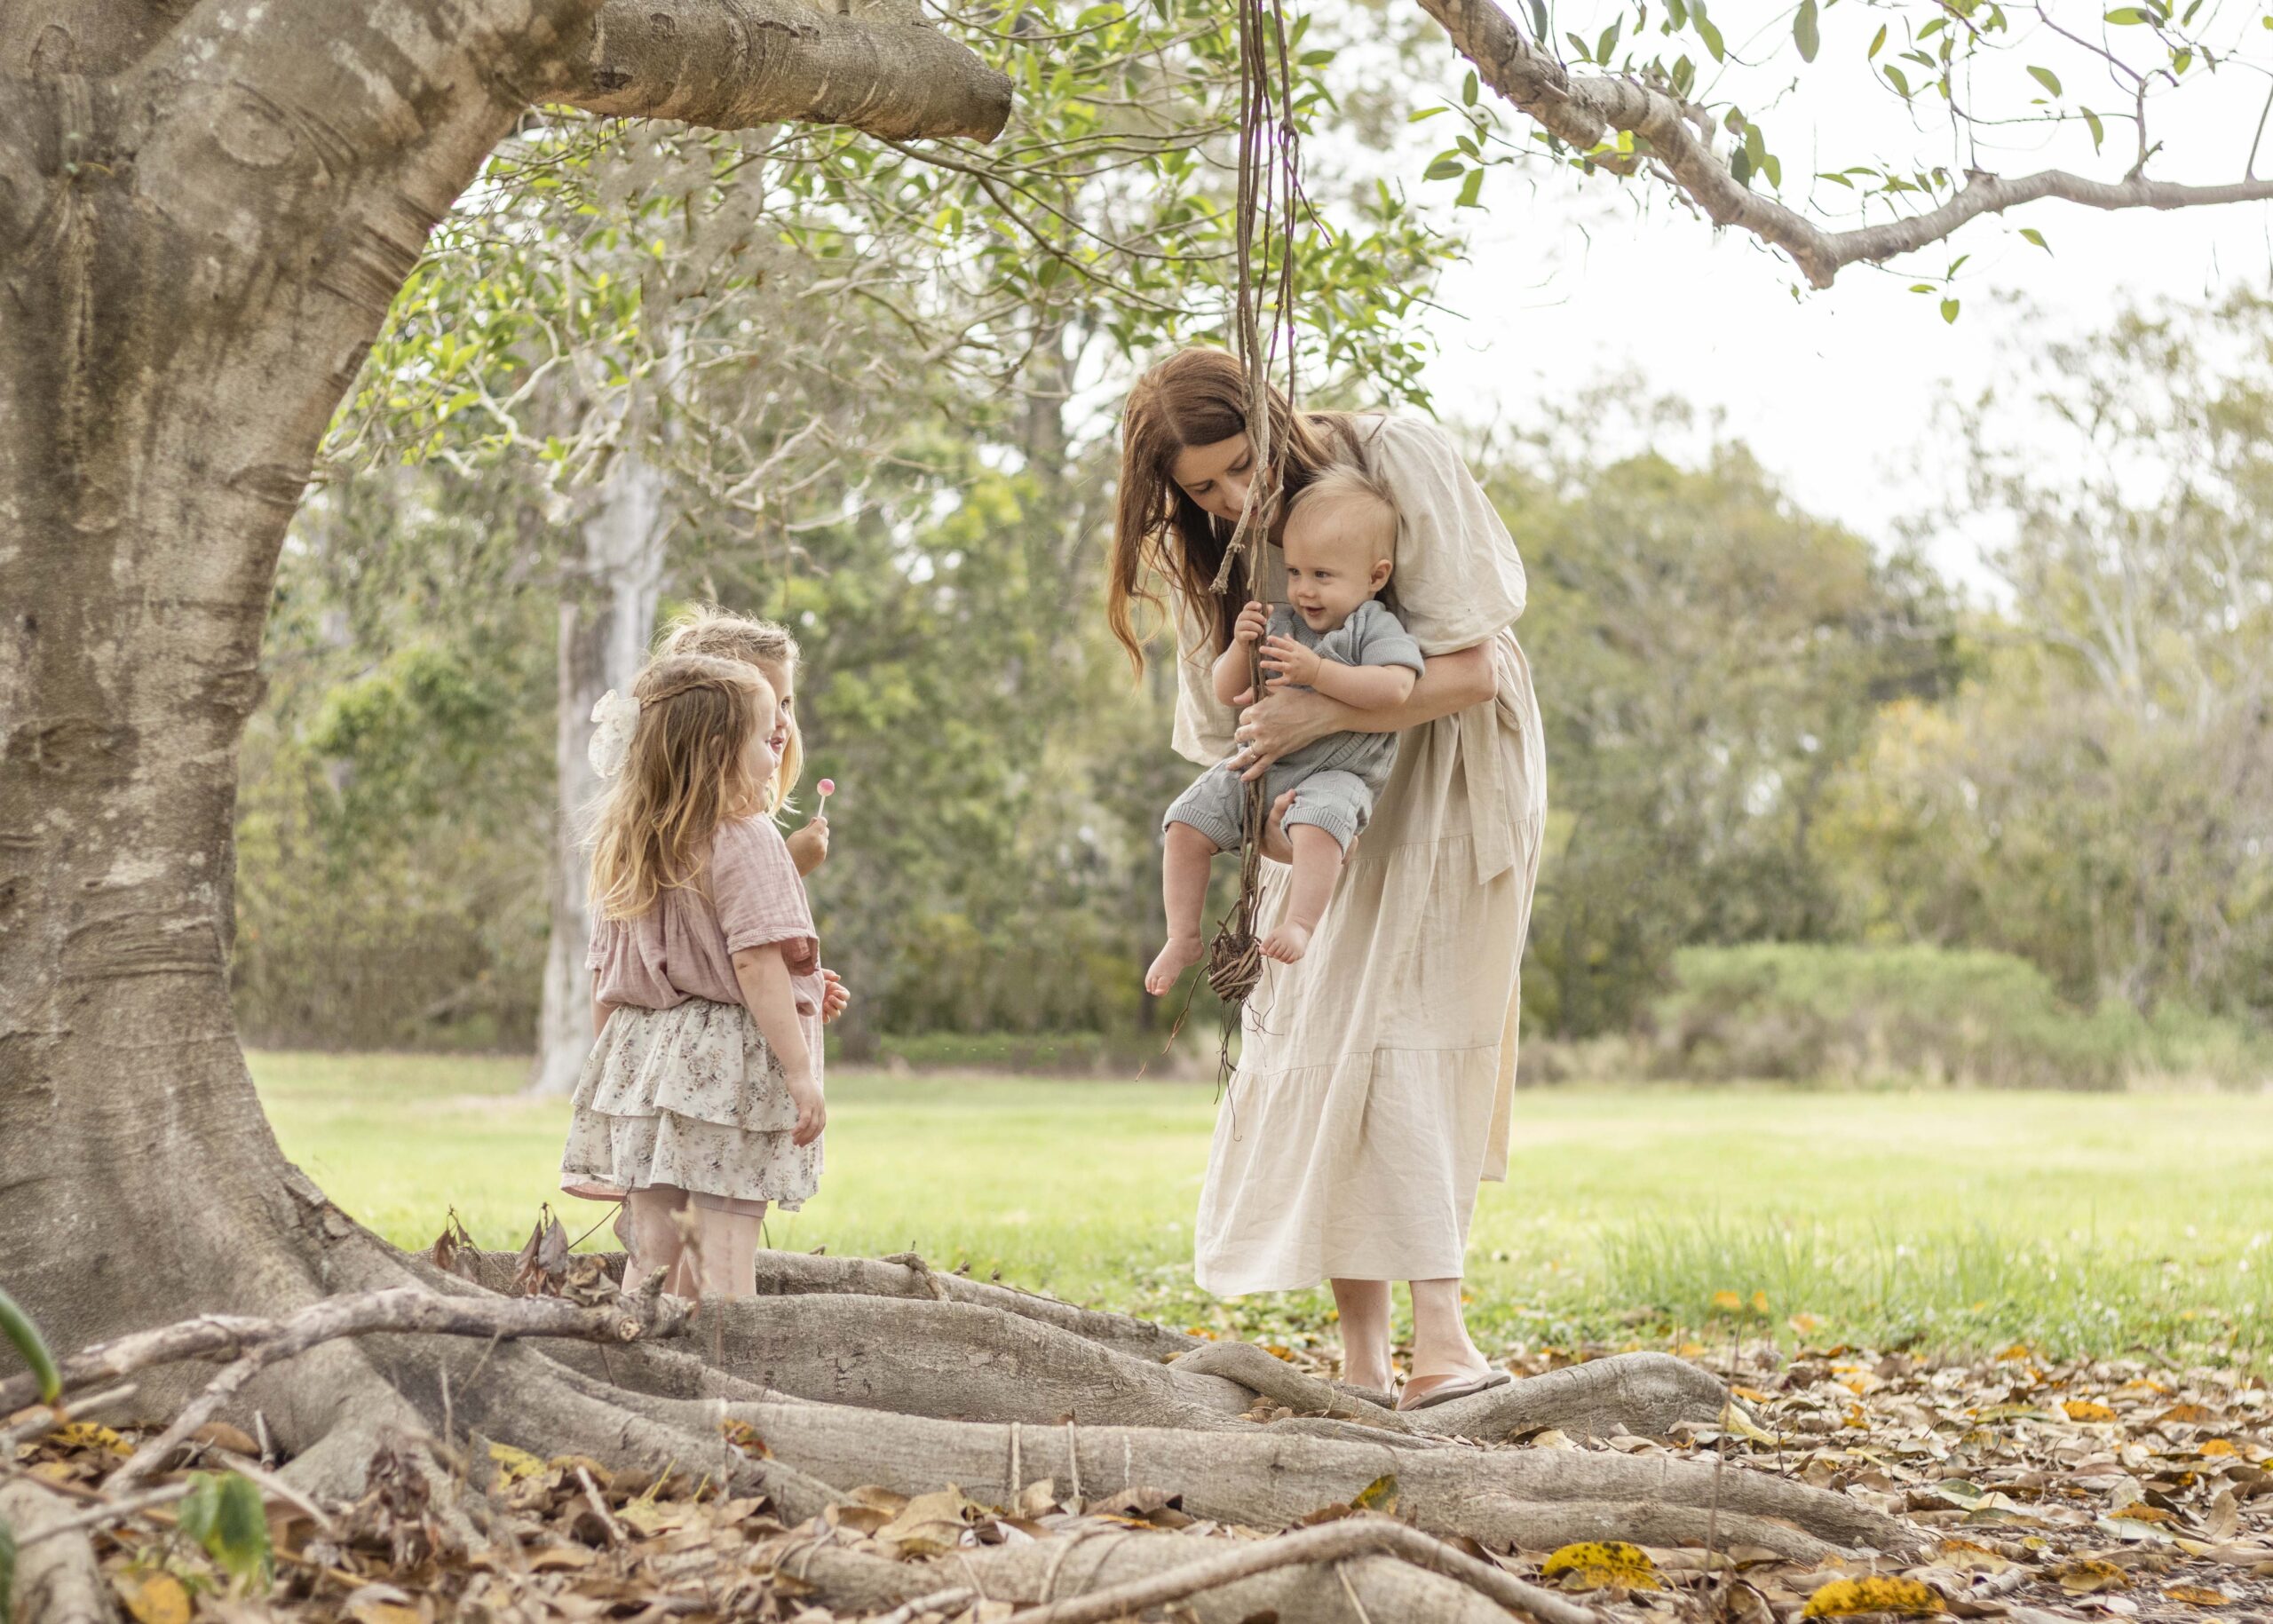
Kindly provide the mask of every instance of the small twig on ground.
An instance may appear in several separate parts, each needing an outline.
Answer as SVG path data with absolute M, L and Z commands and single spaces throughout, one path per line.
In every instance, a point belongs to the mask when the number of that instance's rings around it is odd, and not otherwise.
M 589 1502 L 601 1523 L 612 1543 L 619 1547 L 627 1542 L 622 1528 L 610 1511 L 588 1469 L 580 1463 L 576 1468 L 576 1474 L 582 1486 Z
M 1334 1563 L 1360 1556 L 1389 1556 L 1466 1584 L 1488 1598 L 1541 1624 L 1603 1624 L 1598 1612 L 1517 1579 L 1408 1525 L 1372 1517 L 1357 1517 L 1244 1545 L 1225 1555 L 1201 1559 L 1172 1570 L 1014 1613 L 1010 1624 L 1099 1624 L 1295 1564 Z
M 73 1420 L 119 1402 L 136 1394 L 138 1388 L 130 1383 L 84 1397 L 64 1406 L 44 1407 L 14 1430 L 0 1430 L 0 1460 L 12 1460 L 16 1446 L 29 1442 Z
M 186 1497 L 194 1485 L 185 1480 L 91 1508 L 85 1511 L 45 1523 L 19 1540 L 19 1549 L 26 1548 L 57 1535 L 105 1526 L 129 1520 L 143 1512 Z
M 978 1598 L 978 1593 L 968 1586 L 939 1590 L 914 1598 L 876 1619 L 874 1624 L 908 1624 L 926 1612 L 937 1612 L 950 1615 L 959 1612 Z

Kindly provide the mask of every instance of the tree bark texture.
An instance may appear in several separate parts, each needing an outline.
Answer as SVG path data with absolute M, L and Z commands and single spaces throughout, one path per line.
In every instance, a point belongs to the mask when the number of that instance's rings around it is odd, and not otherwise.
M 610 689 L 627 695 L 645 654 L 657 611 L 665 563 L 665 540 L 671 520 L 661 472 L 630 449 L 619 453 L 582 527 L 583 558 L 579 578 L 567 582 L 559 605 L 556 738 L 556 798 L 548 950 L 543 986 L 532 1092 L 562 1097 L 572 1092 L 591 1040 L 591 978 L 584 961 L 592 930 L 585 838 L 592 811 L 605 787 L 588 760 L 594 704 Z

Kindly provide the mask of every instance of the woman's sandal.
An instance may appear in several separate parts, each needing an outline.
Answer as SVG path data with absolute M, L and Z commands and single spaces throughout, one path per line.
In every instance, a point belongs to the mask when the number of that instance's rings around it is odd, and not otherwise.
M 1401 1412 L 1424 1409 L 1497 1388 L 1513 1381 L 1506 1371 L 1493 1370 L 1473 1376 L 1452 1374 L 1408 1380 L 1403 1398 L 1395 1406 Z

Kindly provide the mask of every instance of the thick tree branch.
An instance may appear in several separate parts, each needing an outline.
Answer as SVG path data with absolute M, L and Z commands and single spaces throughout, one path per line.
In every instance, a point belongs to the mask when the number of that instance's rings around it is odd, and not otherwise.
M 608 0 L 588 26 L 589 41 L 571 47 L 562 80 L 540 96 L 603 115 L 660 118 L 717 129 L 738 129 L 783 121 L 842 124 L 891 139 L 955 136 L 990 139 L 1002 129 L 1011 106 L 1009 80 L 922 19 L 913 6 L 876 0 L 832 6 L 799 0 Z
M 1702 111 L 1632 79 L 1604 75 L 1574 75 L 1534 44 L 1493 0 L 1419 0 L 1487 84 L 1556 137 L 1582 151 L 1592 150 L 1614 129 L 1646 141 L 1650 154 L 1716 225 L 1741 228 L 1789 254 L 1814 287 L 1830 287 L 1840 269 L 1857 262 L 1879 262 L 1944 239 L 1978 216 L 2052 197 L 2104 210 L 2142 208 L 2164 210 L 2273 199 L 2273 179 L 2248 179 L 2216 186 L 2153 181 L 2135 174 L 2119 182 L 2095 181 L 2055 169 L 2013 179 L 1976 171 L 1945 203 L 1905 219 L 1832 233 L 1741 183 L 1710 145 L 1711 122 Z

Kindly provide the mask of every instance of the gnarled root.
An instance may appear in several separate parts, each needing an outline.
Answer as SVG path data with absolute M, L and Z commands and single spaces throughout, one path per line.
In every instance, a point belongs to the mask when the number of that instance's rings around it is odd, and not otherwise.
M 1411 1418 L 1429 1430 L 1496 1442 L 1552 1427 L 1579 1438 L 1610 1437 L 1622 1430 L 1643 1437 L 1667 1438 L 1680 1422 L 1716 1421 L 1730 1398 L 1720 1380 L 1689 1362 L 1663 1353 L 1636 1352 L 1609 1357 L 1521 1380 L 1511 1384 L 1413 1414 Z
M 1263 1527 L 1283 1527 L 1326 1504 L 1349 1501 L 1383 1475 L 1398 1478 L 1400 1515 L 1438 1536 L 1465 1535 L 1492 1548 L 1550 1549 L 1578 1540 L 1615 1538 L 1659 1546 L 1705 1541 L 1716 1496 L 1718 1540 L 1756 1544 L 1797 1559 L 1816 1560 L 1835 1547 L 1907 1551 L 1918 1539 L 1905 1525 L 1841 1497 L 1765 1474 L 1733 1470 L 1718 1473 L 1712 1462 L 1566 1450 L 1406 1449 L 1255 1429 L 1251 1433 L 953 1422 L 807 1403 L 728 1406 L 730 1414 L 752 1425 L 778 1454 L 839 1489 L 876 1482 L 915 1490 L 955 1483 L 977 1499 L 1007 1504 L 1025 1483 L 1049 1476 L 1061 1490 L 1094 1496 L 1141 1486 L 1179 1493 L 1191 1515 Z
M 952 1419 L 986 1419 L 1048 1424 L 1070 1416 L 1082 1422 L 1208 1430 L 1246 1425 L 1238 1419 L 1254 1400 L 1250 1390 L 1234 1381 L 1136 1358 L 1048 1323 L 973 1303 L 844 1295 L 812 1295 L 708 1303 L 694 1343 L 725 1372 L 759 1385 L 814 1400 Z
M 12 1531 L 19 1549 L 14 1588 L 22 1618 L 44 1624 L 111 1624 L 115 1617 L 109 1593 L 84 1531 L 66 1531 L 41 1539 L 42 1531 L 83 1509 L 62 1497 L 26 1479 L 0 1484 L 0 1522 Z
M 1159 1533 L 1115 1531 L 954 1556 L 923 1565 L 901 1564 L 835 1546 L 786 1541 L 775 1553 L 776 1572 L 813 1585 L 823 1600 L 840 1612 L 867 1613 L 959 1588 L 978 1598 L 1035 1606 L 1192 1568 L 1224 1554 L 1225 1542 Z M 1238 1581 L 1190 1591 L 1182 1604 L 1203 1624 L 1234 1624 L 1268 1613 L 1311 1624 L 1363 1624 L 1363 1620 L 1428 1620 L 1432 1624 L 1508 1624 L 1509 1612 L 1466 1585 L 1392 1557 L 1364 1555 L 1334 1564 L 1290 1566 Z

